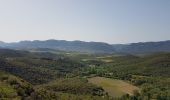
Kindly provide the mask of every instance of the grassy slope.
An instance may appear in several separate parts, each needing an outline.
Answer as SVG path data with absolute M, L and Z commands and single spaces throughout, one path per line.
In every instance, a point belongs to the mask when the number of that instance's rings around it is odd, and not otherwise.
M 109 79 L 110 78 L 98 77 L 92 77 L 94 78 L 90 78 L 88 79 L 90 83 L 97 84 L 95 85 L 102 86 L 106 92 L 108 92 L 109 95 L 113 97 L 120 97 L 125 94 L 129 94 L 132 95 L 134 90 L 139 90 L 139 88 L 128 83 L 121 80 Z
M 32 87 L 29 83 L 22 79 L 6 73 L 0 71 L 0 97 L 1 99 L 10 100 L 18 100 L 28 98 L 31 93 L 32 91 L 33 93 L 33 89 Z

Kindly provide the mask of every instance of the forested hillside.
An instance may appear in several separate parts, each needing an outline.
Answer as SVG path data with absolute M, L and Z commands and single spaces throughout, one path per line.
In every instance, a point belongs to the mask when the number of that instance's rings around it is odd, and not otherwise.
M 138 56 L 130 54 L 120 53 L 115 53 L 111 54 L 105 53 L 98 53 L 76 52 L 69 52 L 57 50 L 45 49 L 28 49 L 20 50 L 4 49 L 0 49 L 0 98 L 6 99 L 23 100 L 68 100 L 66 99 L 75 100 L 126 100 L 149 100 L 153 99 L 160 100 L 169 100 L 170 98 L 170 53 L 154 53 L 146 55 Z M 98 84 L 90 83 L 94 81 L 97 81 L 95 77 L 102 77 L 109 78 L 105 85 L 104 83 Z M 138 91 L 131 92 L 127 89 L 123 88 L 124 84 L 130 84 L 134 87 L 138 88 Z M 120 91 L 117 90 L 123 90 L 124 92 L 116 96 Z M 107 82 L 114 82 L 115 86 L 108 83 Z M 108 91 L 107 87 L 109 87 L 114 90 Z M 121 81 L 122 85 L 118 83 Z M 88 81 L 91 78 L 90 82 Z
M 86 58 L 81 60 L 90 63 L 89 67 L 82 69 L 81 74 L 82 75 L 88 76 L 89 74 L 94 76 L 106 77 L 116 79 L 126 80 L 129 81 L 136 86 L 140 87 L 142 91 L 138 92 L 136 92 L 137 98 L 135 97 L 137 100 L 141 100 L 145 99 L 148 100 L 152 99 L 161 100 L 169 100 L 170 98 L 170 54 L 168 53 L 154 53 L 156 54 L 152 54 L 144 56 L 123 55 L 115 55 L 102 57 Z M 122 98 L 127 99 L 127 98 L 131 99 L 132 98 L 126 95 Z M 91 63 L 93 62 L 99 62 L 97 63 Z

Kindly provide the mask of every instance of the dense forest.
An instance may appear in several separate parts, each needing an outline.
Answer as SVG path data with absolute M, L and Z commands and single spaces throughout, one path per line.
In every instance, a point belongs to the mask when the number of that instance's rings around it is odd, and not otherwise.
M 64 51 L 44 48 L 30 49 L 23 49 L 18 50 L 10 49 L 0 49 L 0 98 L 3 100 L 170 100 L 170 53 L 161 52 L 153 53 L 142 55 L 135 55 L 124 53 L 102 53 L 70 51 Z M 93 79 L 95 77 L 101 77 L 125 82 L 134 86 L 139 89 L 133 91 L 133 94 L 131 94 L 126 91 L 122 93 L 119 97 L 111 95 L 109 93 L 113 91 L 108 91 L 107 88 L 101 86 L 90 82 L 89 79 Z M 113 88 L 113 90 L 116 91 L 117 87 Z M 103 83 L 106 87 L 109 85 Z M 123 89 L 123 86 L 119 87 Z

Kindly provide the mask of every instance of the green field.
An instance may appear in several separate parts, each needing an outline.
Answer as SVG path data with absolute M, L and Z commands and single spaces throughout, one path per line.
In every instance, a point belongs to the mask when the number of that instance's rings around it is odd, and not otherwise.
M 132 95 L 134 90 L 139 90 L 139 88 L 130 84 L 130 83 L 125 82 L 125 81 L 113 79 L 101 77 L 92 77 L 94 78 L 90 78 L 88 79 L 90 83 L 97 84 L 95 85 L 102 86 L 105 91 L 108 92 L 109 95 L 113 97 L 120 97 L 125 94 L 127 94 Z

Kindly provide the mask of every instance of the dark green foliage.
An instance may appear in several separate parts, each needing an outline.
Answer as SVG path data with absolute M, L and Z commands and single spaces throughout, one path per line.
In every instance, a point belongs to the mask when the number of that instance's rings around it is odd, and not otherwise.
M 61 79 L 54 81 L 51 82 L 47 84 L 43 85 L 43 89 L 44 88 L 48 90 L 51 90 L 57 92 L 61 92 L 75 94 L 84 94 L 88 95 L 89 93 L 89 95 L 102 96 L 104 95 L 104 90 L 100 87 L 98 87 L 90 83 L 87 83 L 89 82 L 85 79 L 73 78 L 68 78 L 66 79 Z
M 113 62 L 111 63 L 105 63 L 99 66 L 94 65 L 93 70 L 93 74 L 97 74 L 97 72 L 102 71 L 100 70 L 105 71 L 105 76 L 117 78 L 128 79 L 126 78 L 131 77 L 128 75 L 136 75 L 151 76 L 155 76 L 170 77 L 170 54 L 168 53 L 158 53 L 160 54 L 155 54 L 147 56 L 142 57 L 138 57 L 130 55 L 121 56 L 117 57 L 113 57 Z M 87 67 L 85 71 L 84 69 L 84 73 L 86 71 L 92 73 L 91 71 L 91 67 L 90 65 L 88 69 Z M 114 75 L 111 75 L 112 74 Z M 126 77 L 123 77 L 124 76 Z
M 59 56 L 54 54 L 52 57 L 45 57 L 39 56 L 39 53 L 28 53 L 22 56 L 18 56 L 17 58 L 17 54 L 14 56 L 8 56 L 7 53 L 2 53 L 2 55 L 6 55 L 4 57 L 0 59 L 0 70 L 6 71 L 18 76 L 32 83 L 33 84 L 40 84 L 48 82 L 48 81 L 53 80 L 57 78 L 64 77 L 66 76 L 66 73 L 71 73 L 73 70 L 78 69 L 84 66 L 83 64 L 77 61 L 73 60 L 70 59 L 70 58 L 62 56 Z M 11 52 L 13 52 L 12 50 Z M 17 52 L 19 52 L 18 50 Z M 8 50 L 7 51 L 8 53 Z M 55 58 L 54 56 L 55 55 Z
M 68 93 L 56 92 L 47 90 L 42 88 L 37 88 L 39 89 L 35 89 L 37 90 L 33 93 L 32 94 L 29 99 L 34 100 L 109 100 L 108 98 L 99 96 L 94 96 L 82 94 L 83 95 L 79 94 L 72 94 Z
M 29 52 L 25 51 L 21 51 L 9 49 L 0 49 L 0 57 L 21 57 L 29 55 Z

